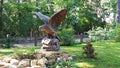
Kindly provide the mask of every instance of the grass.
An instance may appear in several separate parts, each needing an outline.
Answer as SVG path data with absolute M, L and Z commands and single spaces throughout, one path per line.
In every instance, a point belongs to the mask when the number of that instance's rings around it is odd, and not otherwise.
M 60 46 L 62 47 L 60 48 L 65 50 L 69 53 L 77 56 L 74 60 L 73 62 L 78 66 L 81 68 L 120 68 L 120 42 L 102 41 L 100 42 L 94 42 L 93 45 L 97 54 L 97 59 L 84 58 L 82 55 L 82 47 L 86 44 L 76 44 L 72 46 Z M 36 50 L 40 49 L 39 45 L 38 47 L 30 47 L 18 48 L 4 49 L 0 49 L 0 56 L 7 56 L 13 54 L 15 50 L 16 52 L 16 50 L 19 51 L 17 50 L 30 51 L 36 49 Z

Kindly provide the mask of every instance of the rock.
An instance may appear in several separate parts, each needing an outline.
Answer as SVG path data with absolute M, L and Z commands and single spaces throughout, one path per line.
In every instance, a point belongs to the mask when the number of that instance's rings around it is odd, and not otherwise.
M 3 57 L 3 62 L 10 63 L 10 60 L 13 58 L 9 57 L 5 57 L 4 59 Z
M 19 66 L 28 67 L 30 66 L 30 59 L 24 59 L 19 62 Z
M 31 66 L 34 67 L 32 66 L 37 66 L 37 64 L 38 60 L 34 59 L 35 60 L 31 60 Z
M 45 57 L 51 57 L 51 56 L 59 54 L 59 51 L 46 51 L 42 49 L 38 52 L 42 53 Z
M 9 65 L 9 63 L 1 62 L 5 65 L 4 66 L 0 66 L 2 68 L 9 68 L 10 63 Z
M 52 63 L 56 62 L 56 61 L 55 57 L 54 59 L 48 59 L 48 63 Z
M 0 61 L 1 60 L 4 58 L 0 57 Z
M 31 68 L 47 68 L 46 65 L 42 67 L 40 66 L 34 66 Z
M 40 66 L 43 67 L 43 65 L 44 67 L 47 62 L 48 62 L 46 58 L 44 57 L 40 59 L 39 59 L 37 63 L 39 67 Z
M 0 67 L 3 68 L 9 68 L 9 66 L 2 66 L 4 67 Z
M 19 68 L 17 66 L 13 65 L 9 65 L 9 68 Z
M 57 63 L 58 62 L 63 60 L 62 57 L 58 57 L 57 59 Z
M 42 68 L 47 68 L 45 64 Z
M 34 68 L 32 67 L 25 67 L 28 68 Z
M 0 62 L 0 67 L 4 66 L 6 63 L 4 62 Z
M 43 55 L 45 54 L 40 53 L 36 53 L 35 56 L 36 59 L 40 59 L 45 56 Z
M 66 53 L 62 53 L 62 56 L 65 57 L 69 57 L 70 55 Z
M 73 60 L 73 57 L 71 56 L 66 59 L 68 60 Z
M 18 65 L 19 64 L 19 60 L 15 59 L 11 59 L 10 62 L 10 64 L 14 65 Z

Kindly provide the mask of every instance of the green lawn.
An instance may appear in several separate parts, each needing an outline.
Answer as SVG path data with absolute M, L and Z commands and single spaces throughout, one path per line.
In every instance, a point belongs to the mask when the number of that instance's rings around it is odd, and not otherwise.
M 116 43 L 117 42 L 106 41 L 108 42 L 104 41 L 100 41 L 102 42 L 95 42 L 93 43 L 95 50 L 97 53 L 97 59 L 93 59 L 85 58 L 82 56 L 82 47 L 86 44 L 76 44 L 73 46 L 61 46 L 61 49 L 63 49 L 67 51 L 69 53 L 77 56 L 74 60 L 73 62 L 77 65 L 82 68 L 120 68 L 120 42 Z M 32 49 L 34 49 L 38 50 L 40 48 L 39 46 L 37 47 L 18 48 L 4 49 L 0 49 L 0 56 L 4 56 L 9 55 L 14 53 L 14 51 L 19 50 L 23 50 L 28 51 Z

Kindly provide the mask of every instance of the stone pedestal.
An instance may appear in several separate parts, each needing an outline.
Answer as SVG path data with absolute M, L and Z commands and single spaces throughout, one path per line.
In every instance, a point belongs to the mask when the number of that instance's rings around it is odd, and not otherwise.
M 59 40 L 57 39 L 44 38 L 43 37 L 41 44 L 42 42 L 42 47 L 40 48 L 46 51 L 59 51 L 60 47 L 59 46 Z

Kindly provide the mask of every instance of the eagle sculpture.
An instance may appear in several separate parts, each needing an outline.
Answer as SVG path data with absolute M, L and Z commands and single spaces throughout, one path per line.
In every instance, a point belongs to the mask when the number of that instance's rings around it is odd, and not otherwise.
M 54 38 L 58 38 L 56 39 L 60 40 L 56 34 L 56 31 L 60 25 L 62 21 L 66 18 L 67 12 L 67 10 L 65 9 L 62 10 L 54 14 L 50 17 L 47 16 L 42 14 L 41 12 L 36 12 L 37 16 L 45 23 L 44 25 L 40 26 L 39 27 L 40 30 L 46 32 L 44 33 L 48 34 L 49 37 Z

